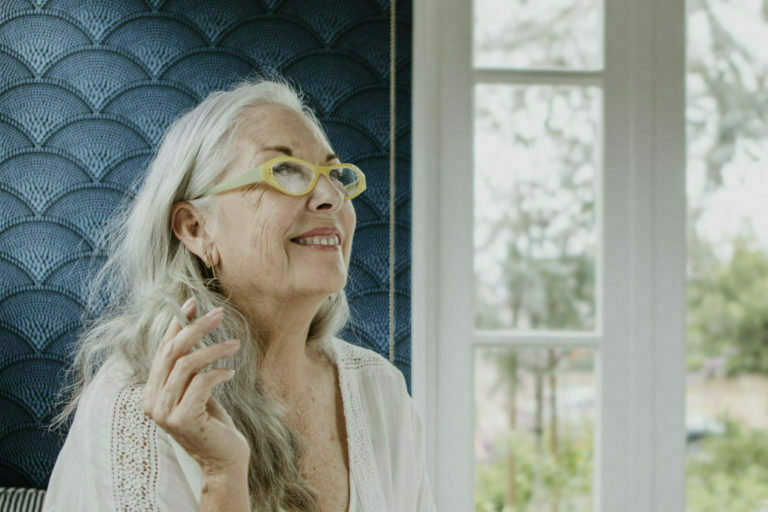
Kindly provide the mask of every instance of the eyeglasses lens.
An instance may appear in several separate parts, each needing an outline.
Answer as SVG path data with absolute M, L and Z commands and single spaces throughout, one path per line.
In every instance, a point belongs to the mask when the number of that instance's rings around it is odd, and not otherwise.
M 299 194 L 308 192 L 308 188 L 311 183 L 314 176 L 314 170 L 310 167 L 297 162 L 280 162 L 272 168 L 273 175 L 278 183 L 284 188 L 292 193 Z M 342 167 L 331 170 L 330 175 L 330 179 L 340 190 L 346 196 L 351 196 L 356 192 L 360 185 L 359 177 L 353 168 Z

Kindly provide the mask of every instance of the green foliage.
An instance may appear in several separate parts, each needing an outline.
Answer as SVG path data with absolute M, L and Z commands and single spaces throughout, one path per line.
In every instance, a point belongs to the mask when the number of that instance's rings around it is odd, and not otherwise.
M 581 425 L 574 423 L 561 424 L 557 460 L 549 450 L 551 433 L 547 430 L 541 442 L 542 453 L 538 453 L 535 438 L 528 432 L 510 431 L 506 437 L 497 441 L 494 451 L 500 456 L 489 464 L 476 464 L 475 501 L 475 512 L 538 512 L 543 504 L 550 505 L 554 496 L 559 496 L 559 512 L 592 512 L 591 489 L 592 485 L 593 433 L 591 421 L 584 421 Z M 508 453 L 515 460 L 515 478 L 516 498 L 515 503 L 509 503 L 507 495 L 508 465 Z
M 708 437 L 702 440 L 697 452 L 689 456 L 687 464 L 687 504 L 686 509 L 690 512 L 758 512 L 768 505 L 768 433 L 763 430 L 745 428 L 734 420 L 724 417 L 719 419 L 725 424 L 725 433 L 721 436 Z
M 726 263 L 712 263 L 713 259 L 709 257 L 710 264 L 703 268 L 694 268 L 694 275 L 689 279 L 688 294 L 688 370 L 696 370 L 708 359 L 726 355 L 725 372 L 728 376 L 745 373 L 768 374 L 768 254 L 763 250 L 751 248 L 748 239 L 742 238 L 734 241 L 733 257 Z M 712 250 L 704 242 L 700 242 L 700 250 Z
M 489 464 L 476 464 L 475 499 L 475 512 L 537 512 L 550 509 L 551 496 L 560 495 L 559 512 L 592 512 L 591 488 L 593 448 L 592 443 L 593 433 L 587 422 L 583 428 L 564 427 L 563 429 L 577 434 L 560 438 L 561 453 L 557 463 L 547 450 L 542 454 L 536 453 L 536 443 L 531 434 L 515 431 L 497 442 L 495 452 L 501 455 Z M 768 505 L 768 432 L 758 429 L 750 429 L 727 417 L 720 417 L 725 429 L 724 434 L 705 438 L 692 447 L 686 468 L 687 482 L 686 511 L 691 512 L 758 512 Z M 518 499 L 514 504 L 507 501 L 507 453 L 512 453 L 516 466 L 515 481 Z M 548 447 L 549 439 L 546 435 L 541 446 Z

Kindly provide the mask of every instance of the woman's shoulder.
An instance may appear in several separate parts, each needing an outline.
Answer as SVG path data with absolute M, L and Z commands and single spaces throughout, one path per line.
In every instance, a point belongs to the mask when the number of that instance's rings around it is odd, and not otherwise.
M 137 459 L 151 460 L 156 456 L 157 434 L 157 424 L 144 414 L 142 400 L 143 384 L 135 383 L 132 372 L 128 364 L 119 356 L 113 355 L 104 362 L 82 392 L 68 436 L 73 438 L 73 442 L 93 438 L 98 444 L 103 455 L 112 462 L 113 482 L 119 487 L 135 475 L 129 475 L 125 478 L 125 462 Z
M 169 435 L 144 413 L 142 400 L 143 384 L 137 383 L 128 364 L 120 357 L 112 356 L 99 369 L 82 393 L 73 421 L 51 477 L 51 502 L 56 501 L 62 507 L 48 510 L 171 510 L 177 507 L 171 503 L 181 504 L 179 509 L 194 509 L 196 501 L 188 481 L 187 471 L 195 472 L 194 462 L 181 461 Z M 77 486 L 71 475 L 80 473 Z M 83 509 L 79 504 L 88 501 L 89 505 Z
M 116 354 L 109 357 L 99 368 L 91 380 L 87 383 L 80 396 L 77 409 L 78 413 L 93 412 L 97 414 L 103 419 L 107 419 L 106 413 L 113 410 L 118 403 L 122 404 L 125 413 L 125 403 L 134 402 L 139 399 L 143 388 L 141 384 L 133 384 L 133 373 L 127 363 Z
M 337 352 L 336 363 L 343 366 L 345 370 L 357 371 L 363 373 L 372 373 L 388 375 L 395 378 L 404 377 L 399 369 L 386 358 L 374 350 L 358 345 L 349 342 L 334 336 L 334 342 Z
M 375 384 L 390 394 L 401 395 L 406 386 L 404 375 L 399 369 L 386 358 L 374 350 L 348 342 L 335 336 L 334 341 L 338 355 L 337 363 L 349 374 L 356 375 L 358 383 L 368 385 Z
M 124 509 L 124 505 L 143 506 L 143 497 L 152 496 L 147 485 L 157 475 L 155 466 L 145 461 L 154 461 L 157 448 L 155 427 L 143 413 L 141 402 L 142 386 L 132 386 L 129 367 L 111 356 L 103 364 L 81 392 L 72 422 L 68 429 L 65 442 L 57 458 L 49 483 L 46 510 L 89 510 Z
M 333 336 L 333 340 L 336 351 L 337 363 L 344 365 L 346 369 L 381 368 L 391 365 L 388 360 L 375 351 L 362 346 L 351 343 L 338 337 Z
M 144 414 L 142 402 L 143 384 L 135 383 L 132 371 L 127 363 L 119 356 L 113 355 L 103 363 L 92 379 L 86 386 L 81 395 L 69 434 L 88 434 L 98 436 L 109 450 L 111 459 L 118 461 L 132 453 L 135 454 L 151 446 L 156 434 L 156 424 Z

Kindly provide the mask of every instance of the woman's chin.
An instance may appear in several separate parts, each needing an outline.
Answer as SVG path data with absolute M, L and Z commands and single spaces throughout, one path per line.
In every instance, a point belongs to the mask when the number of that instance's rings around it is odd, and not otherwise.
M 347 279 L 346 274 L 340 274 L 334 278 L 327 274 L 310 276 L 304 280 L 298 279 L 295 283 L 294 289 L 299 291 L 307 295 L 326 295 L 340 291 L 346 286 Z M 316 279 L 323 276 L 324 280 Z

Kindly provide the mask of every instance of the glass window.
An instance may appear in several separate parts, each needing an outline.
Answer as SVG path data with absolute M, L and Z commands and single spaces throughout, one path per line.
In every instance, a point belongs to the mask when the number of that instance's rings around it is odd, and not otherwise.
M 603 67 L 602 50 L 602 2 L 598 0 L 549 0 L 545 2 L 536 2 L 525 0 L 474 0 L 474 38 L 473 52 L 474 66 L 480 68 L 509 68 L 544 69 L 550 68 L 577 69 L 599 69 Z
M 560 512 L 592 512 L 593 437 L 595 416 L 595 382 L 592 350 L 494 348 L 476 349 L 475 358 L 475 510 L 492 512 L 556 510 Z
M 765 85 L 768 78 L 768 59 L 764 50 L 768 45 L 768 10 L 759 1 L 689 0 L 687 13 L 687 147 L 688 240 L 687 393 L 686 508 L 688 512 L 754 512 L 768 510 L 768 217 L 766 207 L 768 191 L 768 98 Z
M 475 222 L 475 326 L 482 329 L 495 328 L 593 330 L 595 326 L 596 187 L 601 111 L 601 89 L 594 87 L 553 86 L 516 86 L 478 83 L 475 88 L 474 160 Z

